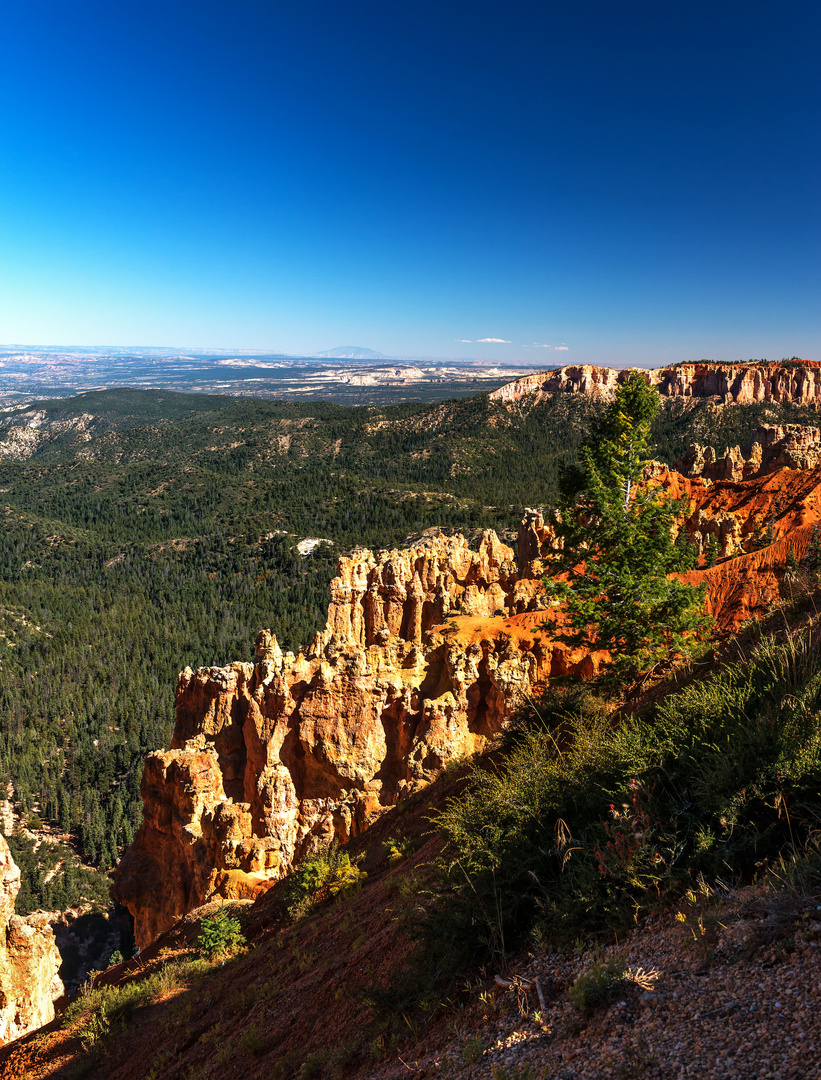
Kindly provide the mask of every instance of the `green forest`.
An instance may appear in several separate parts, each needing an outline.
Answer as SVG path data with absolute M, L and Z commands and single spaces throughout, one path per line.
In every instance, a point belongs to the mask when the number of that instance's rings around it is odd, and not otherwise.
M 251 659 L 257 631 L 269 627 L 288 649 L 304 645 L 323 624 L 337 556 L 361 544 L 376 549 L 396 546 L 427 527 L 472 531 L 489 526 L 510 535 L 524 506 L 546 506 L 556 498 L 559 470 L 574 458 L 598 407 L 581 395 L 561 395 L 534 407 L 497 405 L 486 395 L 443 403 L 354 408 L 318 403 L 289 403 L 117 389 L 36 405 L 46 416 L 35 452 L 24 461 L 0 460 L 1 523 L 0 552 L 0 786 L 13 785 L 16 810 L 67 833 L 86 863 L 103 871 L 112 866 L 139 827 L 141 762 L 149 751 L 167 746 L 173 724 L 174 689 L 180 669 Z M 655 456 L 671 462 L 696 439 L 718 447 L 745 442 L 759 422 L 814 422 L 815 413 L 764 406 L 713 408 L 667 401 L 653 423 Z M 95 890 L 78 866 L 50 876 L 23 834 L 9 839 L 27 883 L 18 910 L 69 903 Z M 298 555 L 295 543 L 309 535 L 328 540 L 309 557 Z

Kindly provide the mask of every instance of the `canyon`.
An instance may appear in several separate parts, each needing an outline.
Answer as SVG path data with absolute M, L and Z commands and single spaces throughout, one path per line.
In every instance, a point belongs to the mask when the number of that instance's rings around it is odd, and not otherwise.
M 134 915 L 137 942 L 143 950 L 185 915 L 212 899 L 255 901 L 319 848 L 359 837 L 390 810 L 401 806 L 446 771 L 492 746 L 517 707 L 559 675 L 594 676 L 603 657 L 566 648 L 550 630 L 557 612 L 545 603 L 541 587 L 546 550 L 556 542 L 542 508 L 525 510 L 512 547 L 489 529 L 462 537 L 431 528 L 393 550 L 357 548 L 337 562 L 324 628 L 301 652 L 285 652 L 269 629 L 258 633 L 255 661 L 183 670 L 176 686 L 176 723 L 169 748 L 148 755 L 142 781 L 143 824 L 114 871 L 113 895 Z M 722 636 L 765 614 L 801 585 L 806 566 L 817 566 L 821 509 L 821 431 L 787 423 L 761 426 L 745 446 L 693 445 L 677 462 L 650 464 L 645 481 L 688 503 L 680 524 L 702 558 L 686 579 L 706 587 L 707 605 Z M 50 1021 L 62 989 L 57 948 L 47 914 L 14 915 L 20 873 L 3 844 L 0 848 L 0 1038 L 7 1042 Z M 787 365 L 685 365 L 648 373 L 660 391 L 713 415 L 749 402 L 817 404 L 819 365 L 799 362 Z M 513 423 L 533 404 L 561 392 L 607 401 L 627 374 L 594 367 L 571 367 L 511 383 L 498 394 Z M 59 436 L 85 439 L 86 414 Z
M 256 661 L 181 672 L 176 695 L 177 718 L 170 749 L 149 755 L 143 778 L 144 823 L 115 871 L 114 896 L 133 913 L 138 944 L 145 947 L 181 916 L 214 897 L 254 899 L 316 849 L 357 836 L 385 813 L 435 779 L 450 764 L 489 747 L 519 702 L 559 675 L 593 676 L 602 657 L 573 651 L 553 639 L 549 626 L 557 613 L 546 606 L 540 587 L 545 549 L 554 539 L 539 510 L 528 510 L 519 524 L 517 554 L 488 530 L 474 543 L 433 530 L 400 550 L 373 552 L 362 548 L 339 560 L 324 629 L 304 652 L 284 654 L 270 630 L 258 635 Z M 691 571 L 686 579 L 706 586 L 706 602 L 720 632 L 731 632 L 780 602 L 788 556 L 803 559 L 814 541 L 821 510 L 819 430 L 791 425 L 760 428 L 745 451 L 735 446 L 719 456 L 710 448 L 696 446 L 674 469 L 654 462 L 646 477 L 689 506 L 680 524 L 701 554 L 716 553 L 717 564 Z

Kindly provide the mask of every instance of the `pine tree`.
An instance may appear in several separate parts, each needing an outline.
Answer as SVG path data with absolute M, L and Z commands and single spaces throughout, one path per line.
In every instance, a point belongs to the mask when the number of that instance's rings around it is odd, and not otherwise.
M 710 535 L 705 548 L 705 567 L 709 568 L 715 566 L 717 562 L 719 553 L 719 547 L 717 539 L 714 535 Z
M 605 650 L 611 654 L 610 666 L 616 673 L 632 673 L 686 650 L 688 640 L 705 626 L 702 592 L 671 575 L 688 567 L 690 553 L 672 540 L 671 527 L 687 508 L 642 480 L 649 457 L 650 422 L 658 407 L 658 394 L 637 371 L 618 389 L 616 396 L 581 447 L 578 465 L 562 474 L 559 501 L 553 524 L 562 546 L 554 554 L 545 586 L 548 594 L 562 606 L 558 632 L 554 623 L 546 624 L 556 639 L 574 646 Z
M 799 563 L 796 555 L 794 549 L 790 547 L 785 566 L 785 577 L 789 579 L 794 579 L 797 577 L 799 570 Z

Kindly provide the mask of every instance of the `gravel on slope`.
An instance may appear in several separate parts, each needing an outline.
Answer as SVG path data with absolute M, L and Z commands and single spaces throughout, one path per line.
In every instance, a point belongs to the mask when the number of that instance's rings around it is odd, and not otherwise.
M 821 892 L 803 896 L 749 889 L 726 895 L 719 903 L 679 905 L 687 921 L 678 921 L 674 911 L 636 929 L 628 941 L 595 955 L 530 954 L 506 974 L 513 987 L 501 988 L 495 980 L 474 991 L 459 1020 L 450 1020 L 448 1044 L 431 1050 L 420 1043 L 397 1060 L 374 1069 L 369 1075 L 378 1080 L 431 1077 L 506 1080 L 618 1080 L 640 1076 L 652 1080 L 695 1077 L 704 1080 L 821 1080 Z M 629 969 L 642 969 L 644 987 L 632 981 L 617 982 L 608 1001 L 580 1012 L 569 1000 L 568 990 L 580 973 L 618 956 Z M 546 1006 L 541 1011 L 536 986 L 537 978 Z

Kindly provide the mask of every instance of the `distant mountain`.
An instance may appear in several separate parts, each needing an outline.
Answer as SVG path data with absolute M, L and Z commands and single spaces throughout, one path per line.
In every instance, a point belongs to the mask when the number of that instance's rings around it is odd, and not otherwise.
M 385 355 L 379 352 L 366 348 L 355 346 L 342 346 L 329 350 L 315 354 L 321 358 L 364 360 L 377 360 L 388 359 Z

